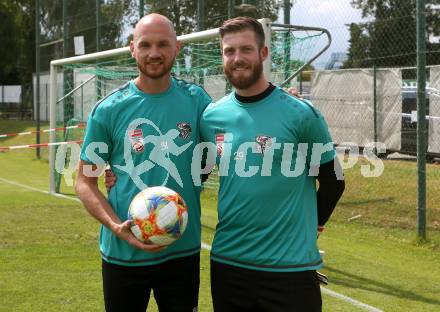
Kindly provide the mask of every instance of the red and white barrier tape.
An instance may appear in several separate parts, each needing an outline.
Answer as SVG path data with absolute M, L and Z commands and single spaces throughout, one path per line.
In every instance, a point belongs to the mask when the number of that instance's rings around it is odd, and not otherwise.
M 10 146 L 4 147 L 0 147 L 0 151 L 6 151 L 15 149 L 34 148 L 41 147 L 45 147 L 61 145 L 66 145 L 75 143 L 79 143 L 78 144 L 83 142 L 83 140 L 77 140 L 75 141 L 58 142 L 52 143 L 33 144 L 25 145 Z
M 87 126 L 84 124 L 79 124 L 79 125 L 63 127 L 50 129 L 47 129 L 39 131 L 30 131 L 17 133 L 1 134 L 0 133 L 0 138 L 16 136 L 21 136 L 26 135 L 35 134 L 39 132 L 42 133 L 47 132 L 51 132 L 64 130 L 71 129 L 80 128 L 84 128 Z

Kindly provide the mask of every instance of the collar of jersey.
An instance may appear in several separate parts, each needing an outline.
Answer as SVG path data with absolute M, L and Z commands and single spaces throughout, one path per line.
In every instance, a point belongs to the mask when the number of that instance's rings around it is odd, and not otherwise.
M 171 93 L 175 86 L 175 80 L 172 78 L 170 78 L 170 84 L 167 90 L 161 93 L 154 94 L 146 93 L 142 91 L 138 88 L 133 80 L 130 81 L 130 85 L 132 89 L 135 93 L 144 97 L 148 97 L 157 98 L 163 97 L 168 95 Z
M 278 92 L 278 87 L 274 87 L 276 88 L 272 91 L 270 95 L 266 97 L 261 100 L 255 102 L 247 103 L 240 102 L 235 96 L 235 91 L 230 94 L 230 96 L 233 102 L 237 105 L 244 108 L 253 108 L 259 106 L 263 104 L 269 100 L 274 96 L 274 94 Z

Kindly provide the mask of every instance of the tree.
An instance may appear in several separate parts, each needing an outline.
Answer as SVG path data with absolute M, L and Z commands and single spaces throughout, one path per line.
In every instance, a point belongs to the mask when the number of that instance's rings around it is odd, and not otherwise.
M 35 0 L 0 0 L 0 18 L 2 22 L 0 29 L 0 39 L 2 43 L 0 47 L 0 83 L 5 84 L 30 84 L 35 67 Z M 67 16 L 67 56 L 74 56 L 73 37 L 83 35 L 85 39 L 85 53 L 91 53 L 96 51 L 96 0 L 83 0 L 71 1 L 65 0 L 68 5 Z M 101 5 L 101 45 L 102 49 L 109 49 L 119 47 L 124 44 L 123 36 L 126 16 L 130 1 L 116 0 L 104 0 Z M 46 43 L 53 42 L 63 38 L 63 0 L 40 0 L 41 32 L 40 43 Z M 41 48 L 41 71 L 48 70 L 50 60 L 63 57 L 63 42 L 58 42 Z
M 0 39 L 2 43 L 0 45 L 0 84 L 20 84 L 25 82 L 29 83 L 31 76 L 31 69 L 34 63 L 34 57 L 33 53 L 34 49 L 33 15 L 34 13 L 32 0 L 24 1 L 26 0 L 0 0 L 0 18 L 2 25 L 0 28 Z
M 42 49 L 42 66 L 43 70 L 48 68 L 50 60 L 63 57 L 63 47 L 67 48 L 65 54 L 68 57 L 74 55 L 74 48 L 73 41 L 75 36 L 83 36 L 85 45 L 85 53 L 92 53 L 97 51 L 96 33 L 97 19 L 97 13 L 96 0 L 57 1 L 47 0 L 41 0 L 42 28 L 42 42 L 50 42 L 67 37 L 67 43 L 62 42 Z M 101 37 L 100 40 L 100 50 L 106 50 L 116 48 L 124 44 L 124 37 L 123 39 L 125 17 L 130 7 L 129 1 L 115 0 L 101 0 L 100 11 L 101 20 L 99 24 Z M 67 6 L 66 29 L 64 29 L 63 16 L 63 6 L 64 2 Z
M 364 28 L 360 25 L 353 23 L 349 25 L 350 37 L 349 41 L 350 45 L 347 61 L 344 62 L 344 67 L 347 68 L 370 67 L 371 60 L 369 57 L 369 41 L 368 35 Z
M 155 0 L 147 1 L 150 8 L 150 12 L 156 12 L 167 16 L 174 24 L 178 35 L 183 34 L 187 34 L 196 31 L 197 27 L 197 0 L 163 0 L 159 1 Z M 219 27 L 228 17 L 228 1 L 208 0 L 205 3 L 205 22 L 204 29 L 207 29 Z M 247 12 L 240 10 L 238 5 L 242 2 L 238 0 L 236 2 L 235 16 L 241 15 L 245 15 L 257 18 L 267 17 L 273 20 L 276 20 L 279 7 L 278 1 L 274 0 L 262 1 L 253 1 L 256 7 L 256 11 Z
M 379 66 L 414 66 L 416 63 L 416 2 L 413 0 L 352 0 L 351 4 L 356 8 L 361 10 L 363 18 L 366 18 L 372 21 L 362 24 L 354 25 L 350 25 L 350 32 L 351 36 L 348 57 L 347 61 L 344 63 L 344 67 L 370 67 L 374 65 Z M 426 10 L 427 20 L 427 33 L 439 30 L 439 25 L 440 19 L 434 8 L 428 5 Z M 428 45 L 427 56 L 428 64 L 439 64 L 440 60 L 439 49 L 438 45 Z M 439 4 L 440 0 L 429 0 L 428 4 Z

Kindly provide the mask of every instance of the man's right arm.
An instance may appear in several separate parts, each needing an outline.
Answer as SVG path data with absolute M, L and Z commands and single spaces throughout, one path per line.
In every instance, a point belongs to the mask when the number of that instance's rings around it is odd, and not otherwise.
M 103 194 L 98 188 L 97 177 L 90 177 L 83 172 L 87 164 L 80 160 L 77 178 L 75 186 L 75 191 L 89 213 L 102 224 L 113 232 L 117 236 L 121 239 L 125 240 L 130 244 L 137 248 L 150 252 L 161 251 L 163 247 L 156 245 L 145 244 L 139 241 L 130 231 L 130 221 L 121 222 L 121 221 L 112 208 Z M 90 165 L 94 171 L 98 167 L 95 165 Z
M 84 173 L 85 166 L 92 166 L 93 171 L 97 170 L 97 165 L 89 165 L 80 160 L 76 183 L 75 187 L 75 191 L 89 213 L 102 224 L 113 231 L 116 224 L 122 223 L 113 210 L 105 197 L 98 188 L 98 182 L 97 184 L 98 177 L 90 177 L 85 174 Z

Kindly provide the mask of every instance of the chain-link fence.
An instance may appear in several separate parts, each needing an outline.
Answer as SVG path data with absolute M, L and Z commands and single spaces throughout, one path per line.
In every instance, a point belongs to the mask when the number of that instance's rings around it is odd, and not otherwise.
M 304 77 L 310 77 L 310 81 L 303 81 L 299 87 L 306 98 L 310 99 L 326 118 L 332 137 L 340 152 L 340 156 L 343 161 L 347 183 L 347 189 L 336 214 L 347 220 L 365 221 L 369 223 L 410 228 L 416 225 L 417 189 L 417 115 L 416 88 L 414 82 L 403 79 L 405 72 L 414 68 L 361 68 L 314 71 L 302 73 Z M 438 206 L 438 196 L 440 177 L 440 168 L 437 163 L 440 158 L 440 133 L 439 94 L 436 87 L 439 66 L 430 66 L 431 78 L 427 94 L 427 102 L 429 110 L 427 117 L 427 208 L 428 214 L 427 227 L 431 230 L 438 230 L 440 214 Z
M 415 228 L 417 224 L 417 123 L 416 0 L 390 1 L 371 1 L 361 0 L 349 1 L 295 0 L 292 11 L 292 24 L 316 26 L 328 29 L 332 36 L 332 45 L 326 53 L 312 64 L 313 70 L 304 72 L 292 83 L 321 110 L 327 121 L 335 143 L 340 146 L 341 156 L 344 161 L 347 189 L 337 210 L 336 217 L 353 222 L 362 222 L 393 227 Z M 440 182 L 440 167 L 438 163 L 440 155 L 440 87 L 439 83 L 440 47 L 440 6 L 438 1 L 427 1 L 424 12 L 426 19 L 426 74 L 427 136 L 426 203 L 428 236 L 439 242 L 440 216 L 439 198 Z

